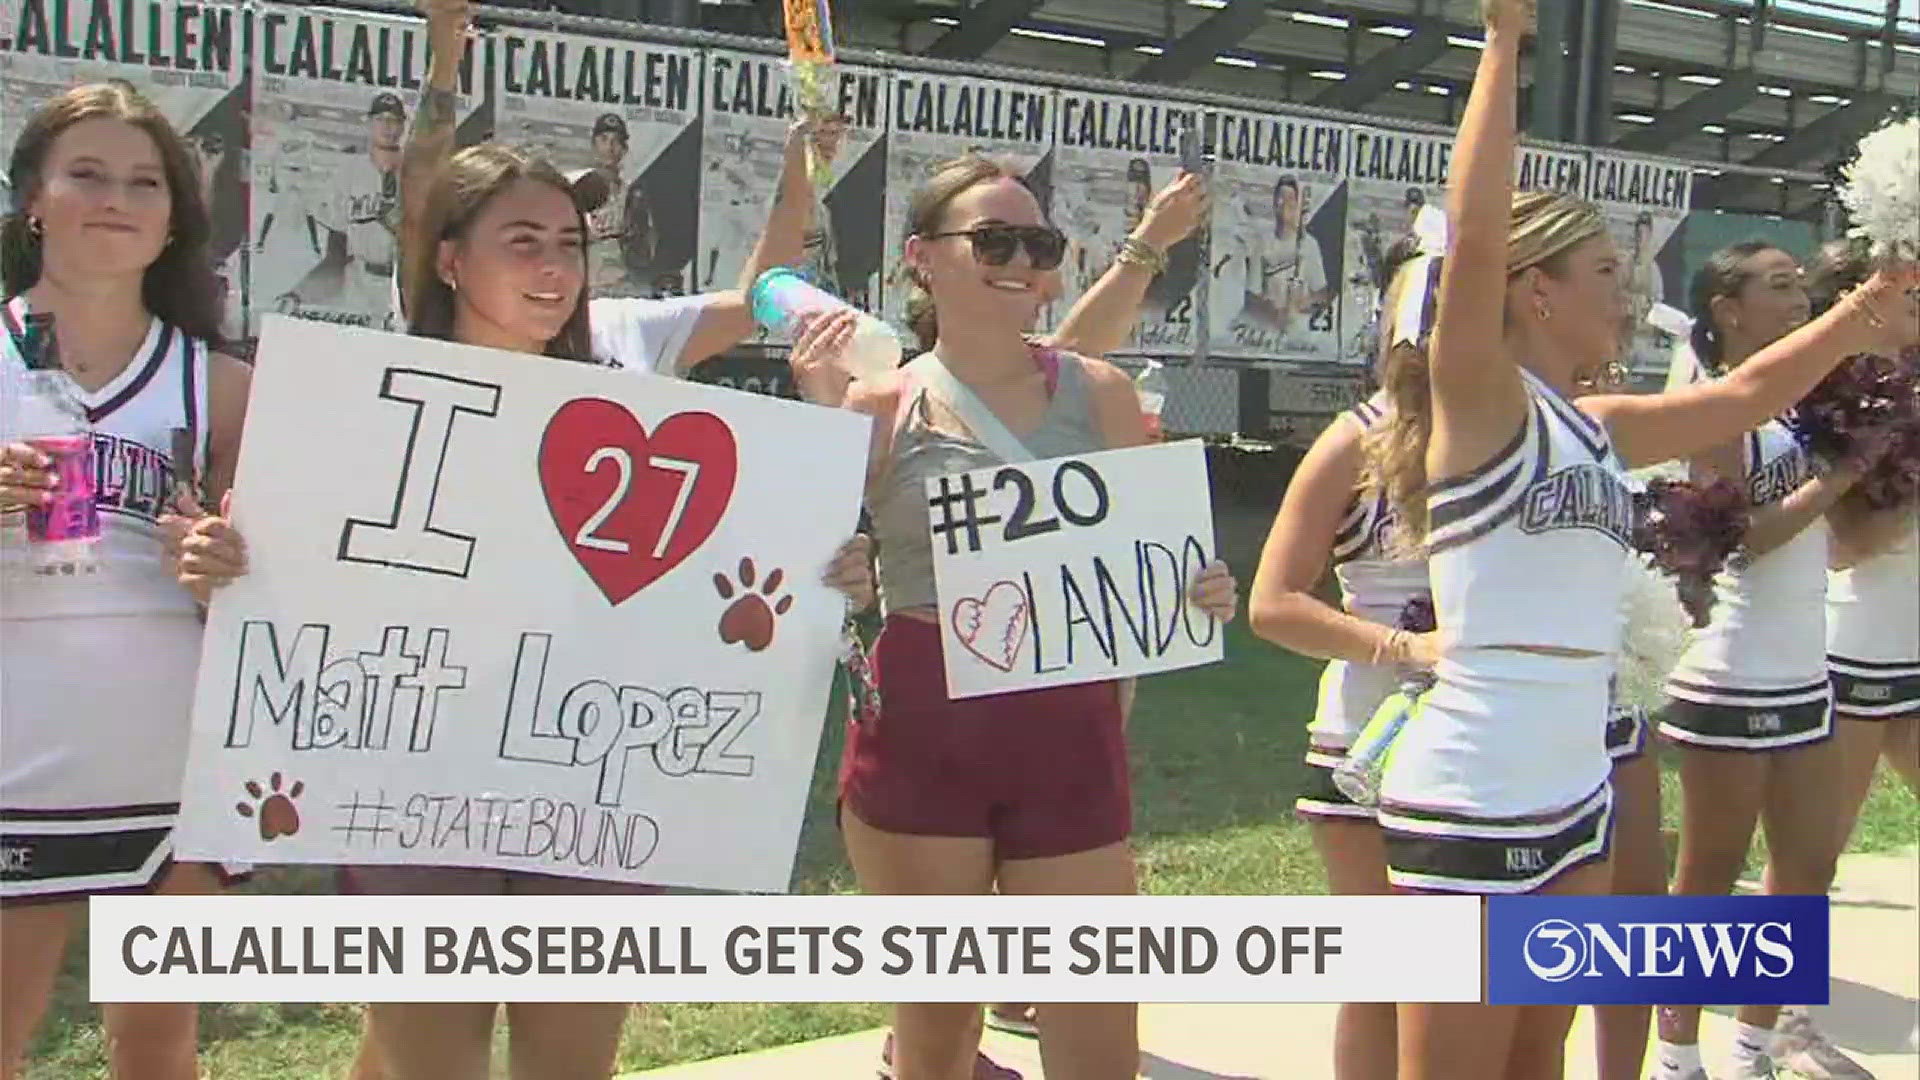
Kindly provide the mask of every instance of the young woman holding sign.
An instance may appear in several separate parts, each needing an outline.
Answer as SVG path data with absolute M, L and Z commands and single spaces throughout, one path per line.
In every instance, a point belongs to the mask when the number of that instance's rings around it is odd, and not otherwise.
M 170 498 L 204 479 L 203 498 L 221 499 L 232 477 L 251 375 L 245 364 L 213 350 L 223 318 L 208 253 L 209 221 L 190 150 L 153 104 L 122 84 L 72 88 L 26 118 L 7 171 L 17 202 L 1 223 L 0 379 L 7 408 L 0 425 L 0 567 L 5 577 L 0 649 L 7 667 L 0 694 L 0 1076 L 14 1077 L 45 1009 L 69 939 L 89 895 L 120 892 L 211 894 L 221 887 L 216 867 L 173 862 L 169 837 L 179 800 L 202 631 L 194 599 L 173 579 L 165 519 Z M 103 1004 L 112 1074 L 188 1080 L 196 1077 L 196 1006 L 189 1004 Z M 58 504 L 68 486 L 95 484 L 91 512 L 98 515 L 97 570 L 79 574 L 40 571 L 24 514 Z M 91 435 L 90 447 L 60 468 L 35 440 L 51 433 L 26 397 L 27 366 L 54 361 L 70 376 Z M 47 316 L 51 316 L 57 359 L 45 353 Z
M 1608 842 L 1614 807 L 1604 735 L 1619 627 L 1601 614 L 1621 608 L 1632 514 L 1625 466 L 1680 459 L 1734 438 L 1800 399 L 1841 358 L 1871 345 L 1901 292 L 1917 280 L 1912 266 L 1882 272 L 1838 308 L 1757 354 L 1724 379 L 1662 395 L 1570 397 L 1618 356 L 1624 313 L 1621 260 L 1595 207 L 1562 196 L 1512 193 L 1520 39 L 1532 28 L 1531 0 L 1486 0 L 1487 39 L 1452 157 L 1450 250 L 1437 274 L 1437 322 L 1427 346 L 1395 357 L 1426 368 L 1432 396 L 1431 432 L 1417 456 L 1405 455 L 1384 469 L 1399 526 L 1426 546 L 1444 655 L 1386 765 L 1379 801 L 1389 877 L 1396 890 L 1470 894 L 1596 894 L 1609 889 Z M 1399 1080 L 1504 1076 L 1517 1080 L 1561 1075 L 1570 1008 L 1407 1003 L 1398 1012 Z
M 845 316 L 814 321 L 801 333 L 792 356 L 797 381 L 807 399 L 859 410 L 875 420 L 867 496 L 883 553 L 880 569 L 887 619 L 874 654 L 881 708 L 851 722 L 841 771 L 842 829 L 852 863 L 864 889 L 886 894 L 1129 894 L 1135 891 L 1128 771 L 1119 688 L 1110 681 L 952 702 L 945 688 L 924 487 L 927 478 L 1002 464 L 1011 457 L 1048 458 L 1144 444 L 1148 435 L 1136 394 L 1126 376 L 1110 364 L 1029 344 L 1023 335 L 1038 317 L 1046 275 L 1059 266 L 1066 244 L 1017 175 L 985 159 L 970 156 L 943 167 L 917 192 L 909 210 L 907 259 L 917 284 L 909 313 L 925 353 L 892 379 L 854 384 L 834 359 L 852 331 Z M 1139 1066 L 1134 1005 L 1045 1003 L 1036 1014 L 1048 1074 L 1069 1078 L 1132 1077 Z M 971 1074 L 979 1035 L 979 1007 L 954 1003 L 896 1005 L 894 1075 L 901 1080 L 961 1080 Z M 1236 606 L 1233 580 L 1223 564 L 1214 563 L 1195 581 L 1191 601 L 1216 619 L 1231 619 Z
M 568 361 L 592 361 L 586 292 L 586 226 L 567 179 L 548 164 L 490 143 L 457 153 L 419 201 L 413 242 L 405 251 L 411 334 Z M 381 1004 L 370 1007 L 368 1068 L 392 1080 L 487 1074 L 495 1004 Z M 512 1072 L 515 1077 L 604 1077 L 611 1072 L 627 1004 L 509 1004 Z M 364 867 L 342 871 L 344 891 L 381 894 L 553 895 L 646 893 L 650 888 L 529 873 L 430 867 Z M 245 571 L 238 536 L 220 519 L 204 519 L 183 547 L 182 578 L 201 590 L 224 584 Z M 841 550 L 825 579 L 861 607 L 872 600 L 865 538 L 857 538 Z

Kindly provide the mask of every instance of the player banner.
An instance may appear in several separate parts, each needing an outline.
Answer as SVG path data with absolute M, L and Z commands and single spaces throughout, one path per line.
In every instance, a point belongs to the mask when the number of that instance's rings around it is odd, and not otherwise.
M 594 296 L 656 296 L 685 294 L 693 275 L 700 168 L 700 53 L 688 48 L 502 29 L 493 37 L 497 140 L 542 155 L 564 171 L 595 170 L 606 184 L 607 201 L 587 215 L 591 234 L 589 286 Z
M 1066 232 L 1070 242 L 1063 274 L 1063 296 L 1057 310 L 1063 313 L 1107 271 L 1126 237 L 1138 226 L 1154 193 L 1175 178 L 1180 168 L 1180 138 L 1187 128 L 1201 123 L 1198 107 L 1178 102 L 1064 90 L 1058 92 L 1055 184 L 1052 209 L 1054 222 Z M 1198 281 L 1200 243 L 1191 236 L 1168 252 L 1169 268 L 1150 284 L 1128 352 L 1189 356 L 1196 342 L 1193 297 Z
M 1514 181 L 1516 190 L 1521 192 L 1536 191 L 1554 192 L 1582 199 L 1587 198 L 1591 159 L 1586 152 L 1522 145 L 1517 148 Z
M 1673 341 L 1667 333 L 1648 324 L 1647 317 L 1657 303 L 1684 310 L 1688 307 L 1685 276 L 1684 225 L 1690 206 L 1692 171 L 1687 165 L 1647 158 L 1604 153 L 1593 154 L 1589 197 L 1601 207 L 1622 259 L 1633 335 L 1628 365 L 1635 373 L 1664 373 L 1669 366 Z
M 250 277 L 253 315 L 275 312 L 351 325 L 385 327 L 392 321 L 394 269 L 398 251 L 400 161 L 408 125 L 428 68 L 429 42 L 421 20 L 345 11 L 261 4 L 253 38 L 253 254 Z M 468 136 L 485 94 L 476 92 L 474 48 L 470 47 L 459 75 L 457 115 Z
M 0 173 L 26 120 L 43 103 L 76 85 L 113 79 L 125 80 L 153 102 L 188 142 L 211 219 L 210 254 L 224 292 L 228 334 L 238 337 L 244 324 L 247 179 L 244 168 L 247 146 L 243 15 L 238 5 L 151 0 L 140 3 L 82 3 L 77 0 L 7 0 L 0 4 Z M 11 208 L 11 196 L 0 179 L 0 206 Z
M 1432 232 L 1444 221 L 1445 193 L 1451 149 L 1451 137 L 1356 127 L 1352 129 L 1351 164 L 1345 237 L 1349 276 L 1342 294 L 1340 326 L 1343 362 L 1371 366 L 1376 356 L 1374 327 L 1378 298 L 1386 287 L 1384 257 L 1396 242 L 1421 230 Z
M 232 514 L 248 545 L 250 573 L 216 596 L 206 634 L 177 846 L 182 857 L 258 863 L 405 864 L 486 867 L 586 878 L 751 891 L 786 890 L 841 639 L 845 600 L 820 582 L 824 567 L 856 527 L 868 426 L 857 416 L 674 380 L 396 335 L 274 318 L 264 322 L 258 367 Z M 796 445 L 818 458 L 798 474 L 790 466 Z
M 1046 211 L 1050 209 L 1052 190 L 1055 90 L 1000 80 L 983 80 L 900 71 L 893 76 L 891 122 L 887 136 L 885 223 L 886 287 L 883 291 L 885 317 L 908 339 L 904 310 L 911 286 L 904 265 L 906 219 L 913 193 L 940 165 L 970 153 L 983 155 L 1021 172 Z
M 1204 448 L 1197 439 L 1027 463 L 933 478 L 926 483 L 946 681 L 952 699 L 1136 676 L 1197 666 L 1223 659 L 1224 627 L 1187 600 L 1194 578 L 1215 558 L 1214 529 Z
M 785 61 L 778 57 L 710 49 L 707 54 L 706 99 L 700 176 L 698 290 L 733 288 L 765 226 L 783 164 L 788 130 L 798 115 Z M 884 70 L 836 62 L 831 75 L 838 85 L 837 108 L 848 121 L 845 137 L 832 164 L 832 186 L 819 194 L 814 228 L 808 239 L 807 270 L 824 288 L 869 311 L 877 304 L 882 264 L 883 227 L 876 214 L 885 204 L 887 174 L 884 138 L 888 78 Z
M 1215 356 L 1333 362 L 1339 359 L 1336 307 L 1345 254 L 1342 236 L 1346 223 L 1348 125 L 1306 118 L 1225 110 L 1218 112 L 1212 222 L 1211 351 Z

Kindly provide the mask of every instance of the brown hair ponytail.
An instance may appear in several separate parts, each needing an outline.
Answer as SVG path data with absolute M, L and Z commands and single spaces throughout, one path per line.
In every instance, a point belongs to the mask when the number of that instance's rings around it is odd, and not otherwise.
M 955 199 L 977 185 L 1003 179 L 1025 182 L 1017 171 L 978 154 L 970 154 L 938 166 L 915 192 L 909 204 L 906 234 L 910 237 L 930 235 L 941 231 L 948 208 Z M 922 351 L 932 350 L 938 338 L 938 324 L 933 297 L 926 283 L 911 265 L 903 270 L 912 284 L 905 308 L 907 322 Z

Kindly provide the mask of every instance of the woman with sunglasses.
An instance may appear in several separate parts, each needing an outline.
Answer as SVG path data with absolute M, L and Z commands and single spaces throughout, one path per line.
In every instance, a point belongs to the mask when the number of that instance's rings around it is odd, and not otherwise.
M 1131 806 L 1119 687 L 1113 681 L 950 701 L 944 682 L 923 484 L 930 478 L 1002 464 L 1004 456 L 986 444 L 1010 438 L 1037 460 L 1145 443 L 1148 435 L 1137 396 L 1125 375 L 1107 363 L 1030 344 L 1024 335 L 1038 316 L 1046 275 L 1059 266 L 1066 244 L 1017 175 L 986 159 L 969 156 L 941 168 L 916 194 L 910 207 L 906 256 L 916 282 L 908 317 L 926 352 L 888 380 L 852 384 L 835 357 L 852 332 L 847 319 L 828 317 L 805 327 L 791 356 L 797 382 L 807 399 L 865 412 L 874 422 L 867 497 L 880 546 L 885 622 L 873 659 L 880 690 L 879 714 L 853 719 L 841 768 L 841 826 L 850 857 L 863 889 L 898 895 L 1131 894 L 1137 887 L 1130 848 Z M 1139 1066 L 1135 1007 L 1127 1004 L 1044 1004 L 1037 1012 L 1043 1062 L 1051 1076 L 1132 1078 Z M 963 1004 L 896 1005 L 894 1075 L 901 1080 L 964 1080 L 976 1061 L 980 1008 Z M 1201 572 L 1190 599 L 1215 618 L 1231 619 L 1236 602 L 1231 574 L 1218 562 Z M 967 411 L 1006 430 L 983 437 L 961 415 Z

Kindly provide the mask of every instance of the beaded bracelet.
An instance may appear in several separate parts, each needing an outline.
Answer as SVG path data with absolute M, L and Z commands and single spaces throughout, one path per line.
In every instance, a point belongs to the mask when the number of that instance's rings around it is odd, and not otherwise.
M 1169 265 L 1166 254 L 1145 241 L 1131 235 L 1122 240 L 1117 258 L 1118 262 L 1141 266 L 1156 275 L 1164 273 Z

